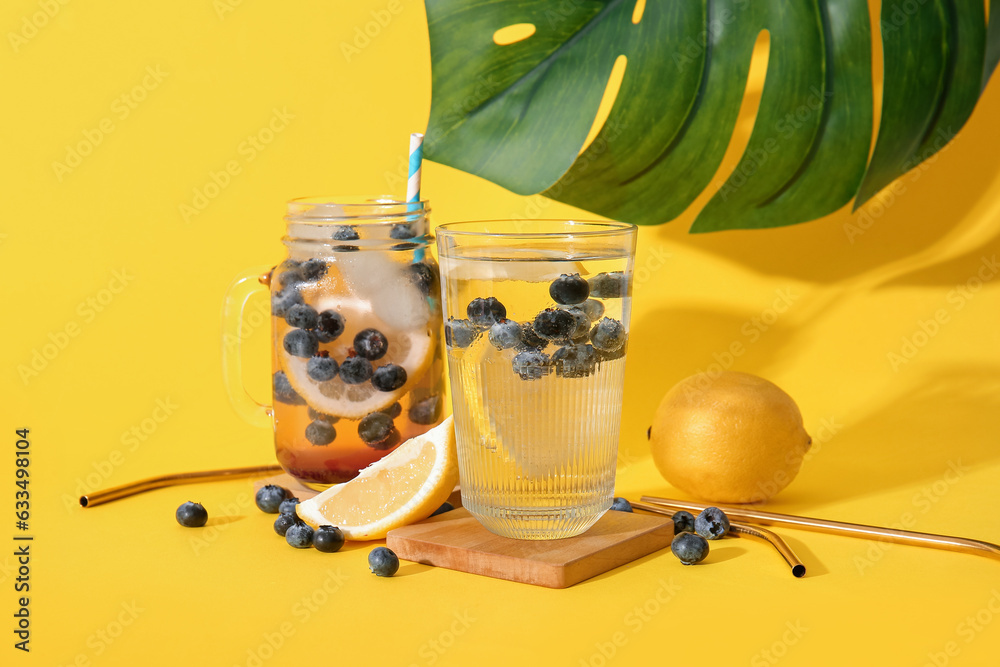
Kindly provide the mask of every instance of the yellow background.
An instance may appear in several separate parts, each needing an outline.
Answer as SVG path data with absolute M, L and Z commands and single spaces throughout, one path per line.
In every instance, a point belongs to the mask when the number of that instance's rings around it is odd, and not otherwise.
M 425 126 L 431 94 L 424 8 L 417 0 L 357 2 L 42 2 L 14 0 L 0 8 L 3 103 L 0 262 L 4 268 L 3 423 L 7 454 L 0 494 L 0 539 L 11 545 L 15 427 L 32 429 L 32 652 L 13 650 L 13 547 L 0 549 L 0 663 L 49 665 L 278 664 L 470 665 L 737 664 L 994 664 L 1000 649 L 1000 608 L 1000 563 L 983 558 L 781 530 L 807 562 L 810 576 L 796 581 L 763 545 L 737 540 L 717 544 L 705 564 L 687 568 L 665 553 L 569 589 L 554 592 L 405 563 L 396 579 L 377 579 L 366 572 L 367 545 L 351 545 L 337 555 L 293 551 L 271 533 L 271 518 L 253 509 L 247 480 L 163 490 L 86 511 L 73 505 L 79 493 L 159 473 L 272 461 L 270 435 L 241 423 L 227 402 L 219 371 L 219 309 L 229 279 L 247 266 L 278 261 L 284 200 L 310 194 L 401 192 L 407 134 Z M 994 82 L 961 135 L 937 159 L 900 180 L 892 196 L 861 211 L 785 229 L 688 236 L 693 213 L 640 234 L 618 493 L 675 495 L 649 459 L 644 433 L 659 398 L 676 380 L 714 364 L 766 376 L 795 396 L 817 443 L 799 478 L 772 505 L 775 510 L 999 540 L 1000 282 L 989 263 L 1000 250 L 1000 87 Z M 437 222 L 503 216 L 573 216 L 568 206 L 518 196 L 451 168 L 427 163 L 423 183 Z M 266 325 L 249 333 L 246 369 L 259 393 L 267 389 Z M 216 519 L 203 532 L 182 529 L 171 516 L 180 501 L 199 499 Z M 181 211 L 232 160 L 238 172 L 188 221 Z M 100 130 L 101 141 L 68 172 L 53 167 L 75 146 Z M 726 162 L 734 165 L 753 113 L 752 93 Z M 260 151 L 245 144 L 278 114 L 287 116 Z M 348 59 L 342 48 L 367 27 L 377 34 Z M 736 341 L 745 352 L 731 359 L 725 353 Z M 783 294 L 791 305 L 779 314 L 774 304 Z

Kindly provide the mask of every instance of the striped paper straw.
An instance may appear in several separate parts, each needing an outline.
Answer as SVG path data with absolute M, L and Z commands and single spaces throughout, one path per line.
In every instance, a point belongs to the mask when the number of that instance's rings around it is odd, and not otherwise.
M 420 201 L 421 178 L 422 162 L 422 147 L 424 136 L 422 133 L 412 133 L 410 137 L 408 174 L 407 189 L 407 203 L 414 204 Z M 424 251 L 421 246 L 415 253 L 415 261 L 419 262 L 423 260 L 424 256 Z

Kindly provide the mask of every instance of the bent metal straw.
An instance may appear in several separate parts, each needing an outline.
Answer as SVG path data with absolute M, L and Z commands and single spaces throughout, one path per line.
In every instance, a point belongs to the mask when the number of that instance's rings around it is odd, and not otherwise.
M 954 552 L 974 554 L 1000 559 L 1000 546 L 984 541 L 952 536 L 886 528 L 882 527 L 766 512 L 744 507 L 715 505 L 733 519 L 761 526 L 781 526 L 830 534 L 940 549 Z M 641 496 L 642 501 L 673 510 L 701 511 L 709 506 L 699 503 L 647 496 Z

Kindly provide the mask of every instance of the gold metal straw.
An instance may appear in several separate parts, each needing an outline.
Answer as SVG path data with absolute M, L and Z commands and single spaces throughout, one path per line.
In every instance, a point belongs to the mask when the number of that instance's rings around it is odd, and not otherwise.
M 806 572 L 806 567 L 782 538 L 771 531 L 755 526 L 731 521 L 730 533 L 737 537 L 752 538 L 762 541 L 773 547 L 789 566 L 793 575 L 799 578 L 804 576 Z M 629 501 L 633 508 L 655 513 L 671 516 L 676 512 L 659 505 Z
M 1000 559 L 1000 546 L 989 542 L 959 537 L 903 530 L 760 511 L 746 507 L 715 505 L 731 518 L 757 525 L 790 527 L 836 535 L 842 535 L 866 539 L 934 548 L 955 552 L 974 554 Z M 642 496 L 641 500 L 666 508 L 699 512 L 709 506 L 704 504 L 656 497 Z
M 176 485 L 220 480 L 281 472 L 281 467 L 277 465 L 266 465 L 238 468 L 231 468 L 197 472 L 179 473 L 157 476 L 94 492 L 80 497 L 79 502 L 82 507 L 90 507 L 133 495 L 149 490 Z

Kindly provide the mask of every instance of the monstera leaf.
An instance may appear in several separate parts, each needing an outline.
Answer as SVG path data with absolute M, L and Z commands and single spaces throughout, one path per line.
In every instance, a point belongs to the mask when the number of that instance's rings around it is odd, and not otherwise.
M 677 217 L 712 181 L 729 143 L 744 94 L 753 48 L 763 30 L 769 32 L 769 54 L 765 81 L 753 131 L 739 163 L 696 218 L 692 232 L 790 225 L 829 214 L 854 199 L 856 208 L 894 180 L 939 150 L 966 123 L 1000 54 L 1000 0 L 991 0 L 991 20 L 987 27 L 984 0 L 883 0 L 880 19 L 884 78 L 879 132 L 869 159 L 874 117 L 871 28 L 867 0 L 426 0 L 434 89 L 424 154 L 430 159 L 479 175 L 522 195 L 538 193 L 607 217 L 643 224 L 658 224 Z M 615 65 L 626 68 L 611 111 L 596 138 L 582 152 Z M 511 43 L 493 39 L 498 30 L 519 25 L 528 37 Z

